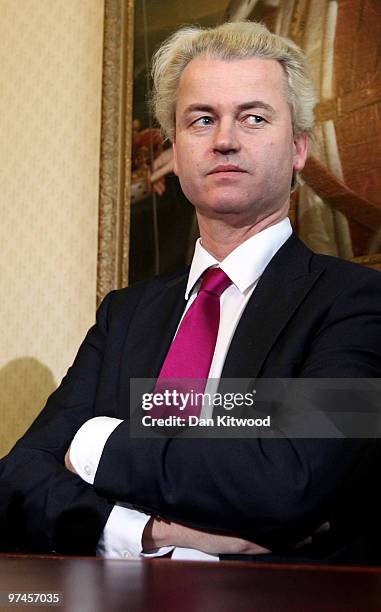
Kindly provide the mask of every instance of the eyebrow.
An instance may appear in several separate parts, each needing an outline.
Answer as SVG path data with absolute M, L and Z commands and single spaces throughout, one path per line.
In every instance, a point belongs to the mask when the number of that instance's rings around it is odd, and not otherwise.
M 272 115 L 275 115 L 276 113 L 275 109 L 267 103 L 261 100 L 252 100 L 238 105 L 237 108 L 240 112 L 241 111 L 257 108 L 261 108 L 267 111 Z M 207 104 L 194 103 L 189 105 L 184 111 L 184 114 L 188 114 L 194 112 L 208 112 L 212 113 L 215 111 L 215 107 Z

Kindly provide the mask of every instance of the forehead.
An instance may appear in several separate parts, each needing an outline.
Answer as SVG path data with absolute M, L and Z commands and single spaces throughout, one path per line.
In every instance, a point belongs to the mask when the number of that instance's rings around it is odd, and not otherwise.
M 188 63 L 180 78 L 176 101 L 177 112 L 181 112 L 189 103 L 216 104 L 222 101 L 233 104 L 252 99 L 262 99 L 273 106 L 288 106 L 287 99 L 287 84 L 285 72 L 279 62 L 272 59 L 254 58 L 227 60 L 199 56 Z

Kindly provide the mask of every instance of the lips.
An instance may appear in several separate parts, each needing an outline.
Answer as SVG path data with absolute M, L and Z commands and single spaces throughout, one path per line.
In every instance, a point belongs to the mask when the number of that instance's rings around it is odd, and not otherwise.
M 240 173 L 245 172 L 243 169 L 235 165 L 229 164 L 220 164 L 209 172 L 208 174 L 227 173 L 232 173 L 236 172 Z

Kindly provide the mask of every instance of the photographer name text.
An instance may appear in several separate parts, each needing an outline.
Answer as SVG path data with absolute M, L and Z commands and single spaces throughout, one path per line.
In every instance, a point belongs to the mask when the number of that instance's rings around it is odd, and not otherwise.
M 163 418 L 157 418 L 149 415 L 142 416 L 142 425 L 145 427 L 172 427 L 176 428 L 181 427 L 271 427 L 271 419 L 270 415 L 263 418 L 241 418 L 228 415 L 219 415 L 216 417 L 203 418 L 198 416 L 192 415 L 186 417 L 174 416 L 170 416 Z

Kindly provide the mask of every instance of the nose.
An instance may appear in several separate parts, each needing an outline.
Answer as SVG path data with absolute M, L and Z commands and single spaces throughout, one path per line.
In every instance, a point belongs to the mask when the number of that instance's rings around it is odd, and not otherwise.
M 240 146 L 237 132 L 237 128 L 233 119 L 227 117 L 220 120 L 220 122 L 215 126 L 213 146 L 213 151 L 219 153 L 227 154 L 239 151 Z

